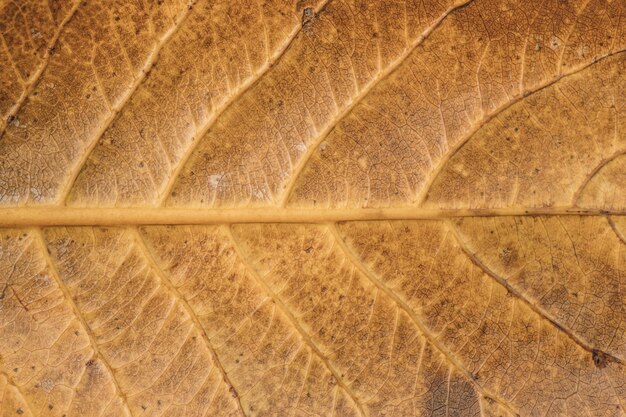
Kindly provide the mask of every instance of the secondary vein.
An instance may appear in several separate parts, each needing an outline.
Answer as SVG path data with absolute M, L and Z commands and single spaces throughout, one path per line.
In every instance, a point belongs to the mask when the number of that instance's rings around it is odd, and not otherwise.
M 47 47 L 43 60 L 35 72 L 27 82 L 27 84 L 21 95 L 16 102 L 7 113 L 0 122 L 0 137 L 1 139 L 7 128 L 6 121 L 8 116 L 11 115 L 15 116 L 20 110 L 26 100 L 32 92 L 48 65 L 51 56 L 56 47 L 61 34 L 67 25 L 74 17 L 82 1 L 78 0 L 60 24 L 56 32 Z M 7 46 L 7 52 L 10 52 Z
M 162 206 L 171 192 L 177 181 L 180 174 L 184 168 L 202 139 L 221 116 L 251 89 L 261 81 L 264 77 L 288 51 L 295 40 L 302 30 L 302 25 L 298 25 L 288 37 L 281 49 L 271 58 L 268 57 L 268 60 L 255 77 L 241 84 L 239 90 L 226 101 L 221 108 L 217 110 L 195 134 L 197 138 L 186 150 L 172 171 L 170 178 L 160 195 L 157 206 Z M 331 0 L 326 0 L 316 8 L 316 13 L 325 8 Z
M 113 124 L 125 107 L 131 100 L 135 93 L 147 78 L 148 74 L 157 61 L 159 54 L 162 49 L 184 24 L 193 9 L 193 2 L 185 7 L 178 17 L 177 21 L 161 38 L 152 52 L 147 58 L 141 71 L 135 79 L 129 89 L 127 93 L 117 107 L 112 109 L 109 116 L 103 123 L 95 137 L 89 142 L 80 159 L 70 171 L 68 180 L 59 192 L 59 201 L 66 202 L 69 193 L 83 167 L 89 158 L 92 152 L 103 136 Z M 105 101 L 108 98 L 104 97 Z
M 562 73 L 553 79 L 532 89 L 519 94 L 515 98 L 488 115 L 471 129 L 467 133 L 456 145 L 453 149 L 449 150 L 439 162 L 435 168 L 430 174 L 427 180 L 423 186 L 417 198 L 418 205 L 423 205 L 427 198 L 429 192 L 439 175 L 447 164 L 480 130 L 505 111 L 528 97 L 546 89 L 556 84 L 560 81 L 575 75 L 589 68 L 595 64 L 616 55 L 626 52 L 626 49 L 621 49 L 603 55 L 567 73 Z

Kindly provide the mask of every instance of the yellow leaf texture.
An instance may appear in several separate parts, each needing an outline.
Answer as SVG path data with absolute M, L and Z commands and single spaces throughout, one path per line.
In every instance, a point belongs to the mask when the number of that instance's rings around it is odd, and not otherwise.
M 260 416 L 609 417 L 626 415 L 626 0 L 0 0 L 0 417 Z

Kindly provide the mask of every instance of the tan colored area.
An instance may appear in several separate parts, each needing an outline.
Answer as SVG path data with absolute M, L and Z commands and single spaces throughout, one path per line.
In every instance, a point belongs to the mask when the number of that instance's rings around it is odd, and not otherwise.
M 260 416 L 461 417 L 626 416 L 626 3 L 621 0 L 269 0 L 247 1 L 172 0 L 116 1 L 0 0 L 0 417 Z

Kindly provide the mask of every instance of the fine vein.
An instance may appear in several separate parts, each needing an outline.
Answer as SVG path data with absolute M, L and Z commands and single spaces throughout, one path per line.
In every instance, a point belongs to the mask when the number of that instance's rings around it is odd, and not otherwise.
M 30 95 L 43 74 L 56 47 L 60 36 L 62 32 L 75 15 L 82 1 L 78 0 L 60 24 L 57 30 L 48 46 L 43 59 L 36 71 L 28 81 L 26 87 L 16 102 L 8 112 L 8 115 L 17 115 L 25 101 Z M 3 125 L 7 119 L 6 115 L 0 123 L 0 138 L 2 137 L 8 125 Z
M 4 376 L 7 380 L 7 384 L 14 386 L 15 388 L 18 392 L 28 410 L 32 416 L 36 416 L 35 415 L 32 411 L 31 407 L 27 400 L 27 398 L 22 389 L 13 379 L 9 374 L 0 369 L 0 376 Z M 0 405 L 2 405 L 2 397 L 0 397 Z
M 626 52 L 626 49 L 621 49 L 600 56 L 576 69 L 567 73 L 563 73 L 546 83 L 540 85 L 534 89 L 526 91 L 522 94 L 520 94 L 490 114 L 478 123 L 471 129 L 467 133 L 439 162 L 436 167 L 431 173 L 426 182 L 422 187 L 421 191 L 417 199 L 419 205 L 422 205 L 428 197 L 428 193 L 441 172 L 447 164 L 464 146 L 479 131 L 502 113 L 517 103 L 528 97 L 546 89 L 554 85 L 563 79 L 573 76 L 589 68 L 595 64 L 616 55 Z

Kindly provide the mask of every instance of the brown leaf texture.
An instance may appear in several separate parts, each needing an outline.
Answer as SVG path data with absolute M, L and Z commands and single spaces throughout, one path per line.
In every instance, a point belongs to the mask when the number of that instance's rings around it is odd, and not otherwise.
M 123 1 L 0 0 L 0 416 L 112 417 L 169 416 L 418 416 L 453 417 L 626 416 L 626 3 L 622 0 L 165 0 Z

